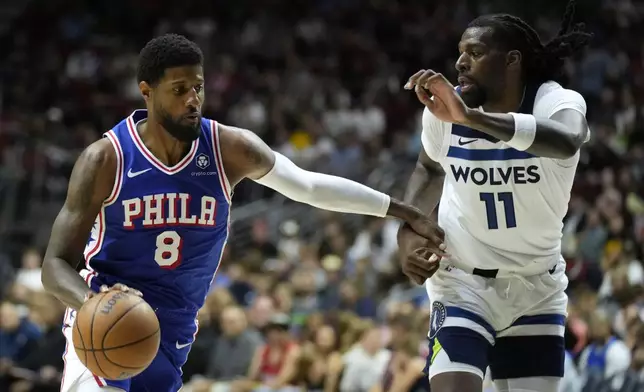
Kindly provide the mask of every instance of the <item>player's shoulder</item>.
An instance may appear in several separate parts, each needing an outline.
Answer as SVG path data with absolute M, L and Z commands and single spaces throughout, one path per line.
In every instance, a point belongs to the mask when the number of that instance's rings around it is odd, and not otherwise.
M 578 110 L 585 114 L 586 112 L 586 104 L 585 100 L 581 94 L 574 90 L 565 88 L 555 81 L 545 81 L 538 89 L 535 97 L 533 114 L 537 115 L 540 114 L 549 116 L 553 110 L 560 110 L 564 108 L 570 108 Z
M 85 148 L 78 158 L 75 164 L 70 181 L 70 192 L 72 188 L 80 192 L 91 192 L 104 198 L 108 197 L 115 181 L 119 159 L 116 151 L 111 141 L 107 138 L 101 138 Z M 88 186 L 93 189 L 87 189 Z
M 255 133 L 250 130 L 226 124 L 217 123 L 217 132 L 223 149 L 223 145 L 236 149 L 244 147 L 249 143 L 255 142 L 255 139 L 260 139 Z
M 78 161 L 93 165 L 103 166 L 112 164 L 116 165 L 117 157 L 117 153 L 111 140 L 107 137 L 104 137 L 88 145 L 79 156 Z

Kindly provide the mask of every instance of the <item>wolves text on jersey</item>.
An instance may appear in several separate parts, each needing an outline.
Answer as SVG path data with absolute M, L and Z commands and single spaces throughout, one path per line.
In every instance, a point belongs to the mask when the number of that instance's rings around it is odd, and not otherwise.
M 122 204 L 124 212 L 123 228 L 134 229 L 136 220 L 141 220 L 142 228 L 151 228 L 169 225 L 196 226 L 201 226 L 212 227 L 216 225 L 217 202 L 214 197 L 205 195 L 201 197 L 200 209 L 200 213 L 195 215 L 191 214 L 190 208 L 191 204 L 191 195 L 184 193 L 162 193 L 123 200 Z
M 477 185 L 496 185 L 538 183 L 541 178 L 539 171 L 539 167 L 535 165 L 523 166 L 496 167 L 482 168 L 478 167 L 474 168 L 451 164 L 450 166 L 452 174 L 457 182 L 470 183 Z

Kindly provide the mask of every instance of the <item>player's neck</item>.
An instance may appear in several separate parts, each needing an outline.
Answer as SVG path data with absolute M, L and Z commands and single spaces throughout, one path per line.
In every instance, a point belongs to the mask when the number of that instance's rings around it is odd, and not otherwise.
M 173 137 L 159 124 L 149 119 L 137 124 L 137 130 L 144 144 L 153 155 L 167 166 L 174 166 L 185 156 L 189 148 L 189 143 L 181 141 Z
M 525 86 L 523 85 L 517 88 L 508 88 L 496 99 L 482 106 L 485 112 L 494 113 L 501 113 L 518 112 L 525 96 Z

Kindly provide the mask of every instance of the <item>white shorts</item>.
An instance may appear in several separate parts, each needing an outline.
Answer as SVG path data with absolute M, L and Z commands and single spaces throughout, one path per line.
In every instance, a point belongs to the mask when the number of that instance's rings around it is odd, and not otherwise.
M 61 392 L 95 392 L 122 391 L 121 389 L 109 386 L 103 378 L 93 375 L 83 364 L 78 357 L 73 347 L 72 332 L 76 311 L 72 310 L 68 308 L 65 314 L 63 325 L 63 333 L 66 339 L 67 343 L 65 351 L 63 355 L 64 369 L 61 385 Z
M 430 378 L 438 374 L 448 372 L 467 372 L 476 374 L 482 378 L 489 366 L 493 380 L 532 379 L 557 379 L 563 376 L 565 354 L 564 343 L 565 318 L 567 314 L 567 296 L 564 291 L 568 283 L 565 271 L 565 263 L 563 259 L 551 270 L 542 274 L 525 277 L 495 278 L 483 278 L 455 268 L 439 270 L 426 284 L 432 305 L 429 336 L 430 353 L 427 360 L 426 371 Z
M 65 365 L 61 388 L 61 392 L 97 392 L 116 391 L 135 392 L 142 391 L 167 392 L 176 392 L 182 388 L 182 376 L 181 367 L 186 360 L 198 327 L 194 320 L 186 323 L 182 319 L 178 326 L 171 324 L 172 319 L 166 318 L 163 324 L 164 328 L 161 332 L 161 342 L 158 353 L 150 365 L 142 372 L 132 378 L 119 380 L 107 380 L 92 374 L 82 363 L 73 348 L 72 332 L 76 311 L 68 309 L 65 315 L 63 326 L 63 332 L 67 341 L 66 349 L 63 358 Z M 179 342 L 190 342 L 179 347 Z M 157 315 L 161 314 L 157 308 Z

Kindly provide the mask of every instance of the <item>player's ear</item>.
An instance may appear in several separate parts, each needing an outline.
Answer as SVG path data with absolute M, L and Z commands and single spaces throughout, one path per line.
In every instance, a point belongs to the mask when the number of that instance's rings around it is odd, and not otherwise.
M 141 81 L 140 83 L 139 81 L 139 88 L 142 95 L 145 101 L 147 102 L 150 97 L 151 91 L 152 89 L 150 85 L 145 81 Z
M 507 53 L 506 58 L 506 66 L 509 68 L 519 68 L 521 65 L 522 59 L 522 55 L 520 51 L 516 50 L 512 50 Z

